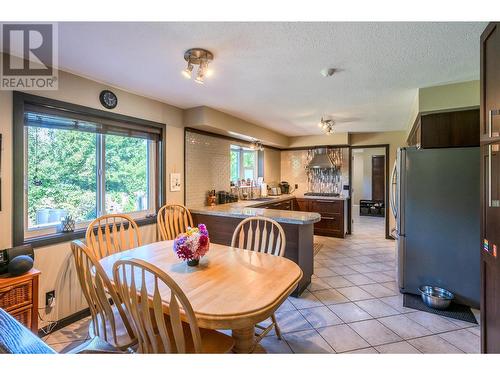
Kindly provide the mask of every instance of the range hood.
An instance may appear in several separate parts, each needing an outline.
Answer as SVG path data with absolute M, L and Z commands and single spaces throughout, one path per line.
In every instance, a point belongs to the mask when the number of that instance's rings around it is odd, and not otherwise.
M 308 168 L 314 168 L 319 169 L 332 168 L 334 167 L 332 162 L 329 157 L 326 153 L 318 153 L 313 156 L 312 160 L 308 163 Z

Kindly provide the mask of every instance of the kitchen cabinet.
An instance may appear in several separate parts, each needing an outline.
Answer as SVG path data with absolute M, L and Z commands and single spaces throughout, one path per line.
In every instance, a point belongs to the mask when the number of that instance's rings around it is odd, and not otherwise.
M 314 234 L 318 235 L 334 237 L 345 238 L 346 229 L 345 224 L 345 200 L 332 200 L 320 199 L 298 198 L 296 200 L 297 211 L 316 212 L 321 215 L 321 220 L 314 224 Z
M 490 23 L 481 36 L 481 107 L 480 111 L 481 171 L 481 237 L 480 252 L 481 262 L 481 352 L 486 353 L 500 353 L 500 260 L 497 249 L 500 245 L 500 109 L 500 48 L 500 23 Z
M 407 142 L 408 146 L 414 146 L 425 149 L 432 148 L 465 147 L 472 147 L 479 146 L 480 113 L 479 109 L 468 109 L 455 111 L 424 114 L 419 114 L 415 123 L 408 137 Z
M 294 206 L 293 199 L 290 198 L 290 199 L 274 203 L 263 204 L 255 206 L 255 207 L 262 208 L 270 209 L 283 210 L 294 210 Z

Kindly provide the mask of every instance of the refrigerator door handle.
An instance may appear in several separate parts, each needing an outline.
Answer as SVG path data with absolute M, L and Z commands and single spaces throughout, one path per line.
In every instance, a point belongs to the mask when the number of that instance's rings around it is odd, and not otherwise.
M 397 161 L 395 161 L 391 174 L 391 186 L 390 203 L 391 209 L 394 217 L 397 218 L 396 196 L 397 192 Z

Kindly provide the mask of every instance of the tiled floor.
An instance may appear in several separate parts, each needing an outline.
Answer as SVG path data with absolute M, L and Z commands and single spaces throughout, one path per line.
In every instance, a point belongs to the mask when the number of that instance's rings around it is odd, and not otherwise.
M 480 353 L 479 329 L 477 325 L 467 323 L 403 307 L 402 298 L 397 289 L 395 277 L 395 242 L 384 239 L 384 218 L 357 217 L 354 226 L 354 234 L 345 239 L 316 237 L 314 241 L 321 242 L 323 246 L 315 258 L 315 272 L 312 283 L 299 299 L 291 297 L 275 313 L 285 339 L 279 340 L 272 333 L 260 342 L 268 353 Z M 88 318 L 55 332 L 44 339 L 57 351 L 64 352 L 82 343 L 87 335 Z M 478 311 L 474 311 L 479 322 Z

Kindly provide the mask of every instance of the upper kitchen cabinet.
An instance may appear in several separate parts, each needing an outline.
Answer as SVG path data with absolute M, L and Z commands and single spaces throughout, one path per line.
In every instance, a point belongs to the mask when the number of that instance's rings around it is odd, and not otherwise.
M 480 113 L 479 109 L 467 109 L 465 110 L 457 110 L 449 112 L 443 112 L 423 114 L 419 114 L 411 131 L 407 140 L 408 146 L 416 146 L 420 148 L 436 148 L 459 147 L 470 147 L 479 146 Z
M 480 117 L 481 125 L 481 141 L 486 143 L 500 140 L 500 70 L 499 66 L 500 56 L 500 23 L 490 23 L 481 36 L 481 113 Z

